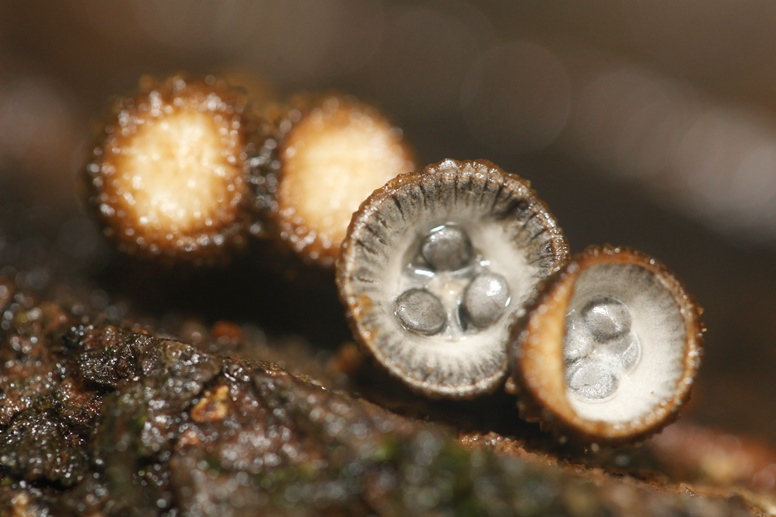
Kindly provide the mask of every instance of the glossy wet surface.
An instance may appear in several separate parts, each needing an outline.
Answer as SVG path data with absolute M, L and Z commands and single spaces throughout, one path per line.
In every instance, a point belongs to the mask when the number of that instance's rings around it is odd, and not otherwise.
M 504 277 L 490 270 L 488 260 L 475 252 L 470 239 L 464 229 L 453 223 L 447 223 L 431 229 L 422 239 L 417 255 L 412 258 L 403 273 L 403 291 L 395 300 L 395 315 L 407 330 L 426 335 L 444 334 L 453 337 L 492 325 L 501 317 L 510 301 L 510 289 Z
M 632 318 L 629 307 L 618 299 L 611 297 L 599 297 L 590 301 L 579 310 L 572 310 L 567 319 L 567 333 L 564 349 L 564 357 L 566 365 L 566 381 L 569 391 L 580 398 L 591 400 L 606 400 L 616 393 L 621 378 L 636 367 L 641 354 L 641 345 L 638 337 L 631 329 Z

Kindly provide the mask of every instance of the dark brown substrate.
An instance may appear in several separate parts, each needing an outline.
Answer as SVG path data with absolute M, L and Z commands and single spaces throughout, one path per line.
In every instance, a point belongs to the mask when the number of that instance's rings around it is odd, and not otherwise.
M 592 455 L 528 437 L 534 430 L 516 427 L 511 437 L 487 432 L 488 418 L 474 425 L 478 411 L 507 405 L 497 399 L 484 399 L 479 410 L 474 403 L 425 403 L 395 388 L 383 400 L 414 416 L 424 415 L 436 423 L 400 416 L 337 388 L 354 386 L 336 378 L 346 371 L 365 394 L 376 393 L 380 376 L 360 375 L 359 359 L 348 360 L 348 347 L 328 367 L 313 360 L 315 348 L 293 345 L 286 352 L 264 341 L 263 335 L 226 322 L 200 327 L 190 322 L 181 326 L 178 333 L 197 343 L 198 347 L 113 323 L 80 304 L 40 298 L 18 289 L 13 281 L 0 281 L 0 360 L 0 509 L 13 515 L 412 515 L 761 515 L 760 500 L 752 492 L 680 485 L 654 469 L 659 464 L 646 450 Z M 243 358 L 252 351 L 266 351 L 278 361 L 294 356 L 295 375 L 273 363 Z

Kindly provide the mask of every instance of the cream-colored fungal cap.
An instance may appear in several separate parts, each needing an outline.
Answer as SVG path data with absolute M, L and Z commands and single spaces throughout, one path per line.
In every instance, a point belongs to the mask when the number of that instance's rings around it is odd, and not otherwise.
M 418 173 L 401 175 L 374 192 L 353 216 L 337 267 L 337 285 L 358 343 L 390 372 L 412 388 L 432 397 L 469 398 L 496 389 L 506 376 L 506 348 L 510 315 L 532 296 L 538 282 L 560 268 L 568 258 L 568 245 L 554 218 L 525 181 L 498 168 L 490 162 L 445 160 Z
M 540 421 L 557 433 L 590 442 L 617 443 L 640 440 L 673 421 L 688 397 L 701 357 L 701 327 L 698 307 L 677 279 L 662 265 L 644 254 L 623 248 L 593 247 L 576 257 L 556 275 L 550 278 L 524 316 L 513 325 L 510 350 L 512 374 L 519 391 L 519 405 L 525 417 Z
M 189 81 L 179 75 L 162 82 L 145 79 L 141 82 L 141 92 L 137 96 L 118 100 L 87 168 L 91 198 L 108 235 L 116 239 L 123 250 L 135 254 L 167 257 L 185 261 L 206 262 L 222 254 L 224 249 L 241 244 L 244 237 L 244 206 L 249 195 L 246 169 L 244 102 L 240 96 L 212 77 L 202 81 Z
M 401 131 L 391 125 L 377 110 L 348 97 L 333 95 L 316 101 L 313 107 L 307 108 L 288 133 L 280 148 L 279 157 L 281 167 L 276 196 L 276 217 L 282 238 L 307 260 L 324 265 L 332 265 L 337 256 L 351 218 L 358 207 L 373 191 L 397 175 L 415 170 L 412 154 L 403 139 Z

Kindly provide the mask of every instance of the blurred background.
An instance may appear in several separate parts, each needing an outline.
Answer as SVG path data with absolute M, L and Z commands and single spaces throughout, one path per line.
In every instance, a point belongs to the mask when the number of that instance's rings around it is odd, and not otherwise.
M 59 269 L 89 276 L 101 267 L 101 240 L 77 199 L 76 180 L 94 124 L 110 96 L 133 91 L 141 74 L 177 71 L 224 74 L 260 100 L 304 90 L 342 90 L 376 103 L 404 130 L 424 165 L 448 157 L 462 159 L 486 158 L 531 180 L 567 232 L 574 252 L 596 242 L 628 245 L 654 255 L 676 271 L 706 310 L 707 340 L 706 359 L 689 413 L 697 422 L 776 443 L 776 111 L 776 4 L 749 0 L 537 2 L 441 0 L 396 2 L 377 0 L 164 0 L 21 2 L 0 0 L 0 266 L 17 263 L 27 271 L 23 280 L 32 286 L 45 285 Z

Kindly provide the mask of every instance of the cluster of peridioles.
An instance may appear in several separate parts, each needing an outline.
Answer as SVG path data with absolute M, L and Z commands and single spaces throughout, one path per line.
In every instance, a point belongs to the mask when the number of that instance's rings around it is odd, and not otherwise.
M 641 440 L 671 422 L 687 399 L 701 358 L 700 310 L 678 279 L 656 260 L 629 248 L 593 246 L 570 258 L 568 243 L 557 221 L 526 181 L 485 160 L 463 161 L 448 159 L 419 170 L 401 133 L 377 109 L 344 94 L 304 95 L 258 108 L 223 80 L 210 76 L 198 80 L 177 75 L 164 79 L 143 78 L 138 93 L 114 101 L 86 168 L 90 204 L 108 236 L 126 253 L 162 260 L 206 265 L 224 260 L 252 238 L 274 239 L 315 267 L 336 267 L 337 286 L 356 340 L 375 361 L 418 393 L 435 398 L 470 399 L 505 388 L 517 394 L 520 414 L 561 436 L 587 442 L 615 444 Z

